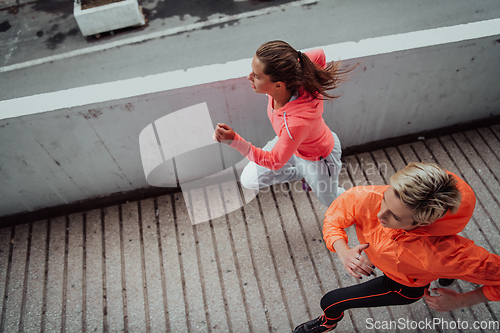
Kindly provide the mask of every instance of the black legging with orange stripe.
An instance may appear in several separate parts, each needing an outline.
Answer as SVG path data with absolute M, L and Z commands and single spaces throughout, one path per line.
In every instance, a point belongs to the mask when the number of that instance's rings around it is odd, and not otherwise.
M 398 283 L 384 275 L 360 284 L 338 289 L 331 291 L 324 295 L 321 301 L 321 305 L 327 320 L 327 324 L 334 324 L 342 319 L 346 309 L 357 308 L 375 307 L 395 305 L 403 305 L 410 304 L 422 298 L 424 291 L 430 286 L 416 287 L 409 287 Z

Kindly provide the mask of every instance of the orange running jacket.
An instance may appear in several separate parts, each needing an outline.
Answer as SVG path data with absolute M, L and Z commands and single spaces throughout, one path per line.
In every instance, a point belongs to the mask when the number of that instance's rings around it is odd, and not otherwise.
M 384 193 L 390 186 L 367 186 L 351 188 L 336 199 L 326 212 L 323 230 L 324 239 L 328 249 L 334 253 L 333 242 L 342 238 L 348 241 L 346 233 L 343 229 L 355 224 L 357 237 L 361 245 L 369 242 L 370 246 L 364 252 L 372 263 L 391 279 L 406 286 L 415 287 L 424 286 L 439 278 L 461 279 L 474 283 L 484 285 L 483 292 L 489 300 L 500 301 L 500 256 L 490 253 L 470 240 L 456 234 L 463 230 L 472 216 L 476 200 L 474 193 L 467 183 L 450 172 L 458 180 L 457 185 L 462 195 L 462 201 L 458 211 L 454 214 L 448 213 L 442 218 L 429 225 L 416 228 L 410 231 L 383 227 L 377 217 Z

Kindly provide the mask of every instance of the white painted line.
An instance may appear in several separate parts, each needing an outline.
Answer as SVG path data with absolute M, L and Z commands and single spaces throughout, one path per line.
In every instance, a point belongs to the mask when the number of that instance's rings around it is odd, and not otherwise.
M 250 72 L 251 57 L 222 64 L 216 64 L 163 73 L 142 77 L 75 88 L 66 90 L 8 100 L 0 101 L 0 119 L 4 119 L 74 107 L 99 103 L 175 89 L 244 77 Z M 328 60 L 344 60 L 389 53 L 399 51 L 445 44 L 500 35 L 500 19 L 489 20 L 454 26 L 367 39 L 356 42 L 349 42 L 323 46 L 317 46 L 324 49 Z
M 491 36 L 500 35 L 500 18 L 459 25 L 412 32 L 372 38 L 361 40 L 358 42 L 347 42 L 323 46 L 318 46 L 324 50 L 328 60 L 351 59 L 374 55 L 432 46 L 446 44 Z
M 143 35 L 110 42 L 105 44 L 88 47 L 60 54 L 6 66 L 0 68 L 0 73 L 12 71 L 64 59 L 106 50 L 118 47 L 137 43 L 186 32 L 198 30 L 204 28 L 237 20 L 265 15 L 274 12 L 280 11 L 284 9 L 317 3 L 323 0 L 301 0 L 281 5 L 238 14 L 213 18 L 206 21 L 168 29 Z

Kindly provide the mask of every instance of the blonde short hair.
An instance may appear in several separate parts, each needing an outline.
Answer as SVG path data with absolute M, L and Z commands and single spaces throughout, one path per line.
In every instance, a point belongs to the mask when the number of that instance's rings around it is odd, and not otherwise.
M 390 178 L 390 183 L 396 194 L 400 199 L 404 206 L 410 208 L 413 212 L 414 225 L 424 226 L 432 223 L 442 217 L 449 211 L 455 213 L 459 208 L 461 201 L 461 194 L 457 187 L 457 180 L 436 164 L 419 162 L 411 162 L 406 167 L 399 171 Z

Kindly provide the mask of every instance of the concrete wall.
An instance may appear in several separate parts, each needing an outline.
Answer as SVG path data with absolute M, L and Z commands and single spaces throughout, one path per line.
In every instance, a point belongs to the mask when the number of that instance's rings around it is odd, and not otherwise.
M 139 146 L 139 135 L 144 128 L 159 118 L 195 104 L 206 102 L 214 127 L 218 121 L 228 123 L 242 136 L 258 146 L 263 146 L 274 134 L 265 113 L 266 97 L 253 92 L 245 77 L 250 68 L 250 58 L 226 64 L 219 64 L 147 77 L 80 88 L 0 102 L 0 216 L 35 210 L 148 186 L 143 169 Z M 360 64 L 338 91 L 343 96 L 325 104 L 324 117 L 328 125 L 337 133 L 345 147 L 442 127 L 500 114 L 500 20 L 493 20 L 466 25 L 371 39 L 357 42 L 323 46 L 329 60 L 343 59 L 346 65 Z M 212 152 L 209 148 L 184 157 L 181 181 L 207 176 L 219 171 L 206 167 Z M 226 169 L 243 158 L 224 144 L 214 149 L 222 152 Z

